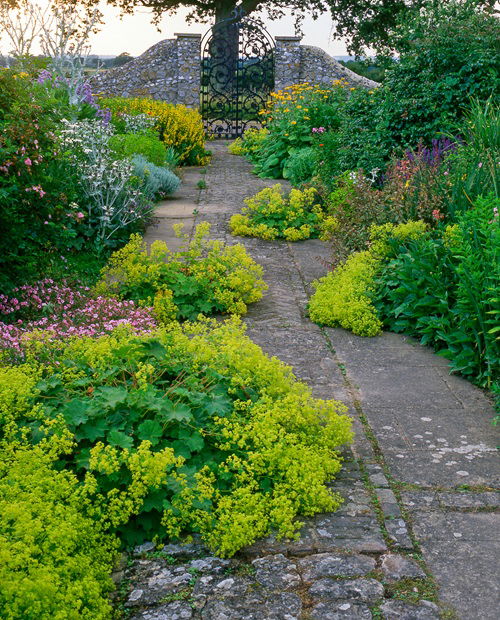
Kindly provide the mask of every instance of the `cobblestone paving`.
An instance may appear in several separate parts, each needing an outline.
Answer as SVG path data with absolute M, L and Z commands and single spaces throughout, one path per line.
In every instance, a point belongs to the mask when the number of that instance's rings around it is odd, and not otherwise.
M 124 602 L 134 620 L 170 620 L 200 618 L 205 620 L 382 619 L 426 620 L 448 618 L 491 620 L 498 618 L 497 537 L 499 499 L 494 429 L 489 422 L 494 410 L 486 396 L 471 384 L 448 374 L 445 361 L 406 337 L 388 333 L 366 340 L 341 330 L 320 328 L 307 320 L 306 309 L 311 281 L 327 272 L 328 246 L 316 240 L 292 244 L 230 237 L 227 219 L 241 208 L 244 198 L 273 183 L 253 176 L 245 160 L 227 154 L 227 143 L 212 143 L 214 158 L 206 171 L 188 170 L 181 195 L 159 207 L 157 226 L 148 230 L 147 241 L 162 238 L 172 243 L 171 221 L 184 221 L 187 231 L 199 220 L 212 223 L 212 237 L 231 243 L 242 242 L 256 261 L 263 265 L 269 289 L 262 301 L 252 306 L 246 318 L 249 334 L 265 351 L 291 365 L 297 377 L 309 383 L 317 397 L 342 400 L 350 409 L 356 434 L 354 444 L 346 452 L 343 470 L 331 486 L 346 498 L 341 510 L 306 520 L 299 541 L 260 540 L 229 561 L 213 557 L 199 544 L 166 546 L 159 554 L 149 542 L 140 547 L 120 575 L 127 590 Z M 199 179 L 206 180 L 206 189 L 195 189 Z

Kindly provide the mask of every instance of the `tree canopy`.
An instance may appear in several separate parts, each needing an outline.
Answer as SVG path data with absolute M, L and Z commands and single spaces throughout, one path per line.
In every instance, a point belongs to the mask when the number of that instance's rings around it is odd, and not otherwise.
M 298 18 L 307 12 L 316 18 L 322 13 L 328 10 L 328 3 L 324 0 L 183 0 L 107 0 L 108 4 L 118 7 L 125 14 L 131 14 L 137 7 L 149 8 L 152 12 L 154 21 L 158 22 L 164 14 L 172 14 L 182 7 L 190 10 L 188 17 L 188 21 L 206 22 L 214 20 L 218 21 L 229 17 L 237 5 L 241 5 L 246 15 L 264 10 L 271 19 L 278 19 L 285 14 L 286 9 L 292 9 Z M 91 6 L 99 3 L 99 0 L 83 0 L 84 5 Z M 78 4 L 78 0 L 73 1 Z
M 151 10 L 154 23 L 158 24 L 165 14 L 173 14 L 181 8 L 188 8 L 188 21 L 206 23 L 221 20 L 230 17 L 235 7 L 240 5 L 246 15 L 264 14 L 272 20 L 277 20 L 284 16 L 287 10 L 291 10 L 296 19 L 298 28 L 306 13 L 315 19 L 325 13 L 331 13 L 334 23 L 332 33 L 334 38 L 346 40 L 348 50 L 353 53 L 362 54 L 364 48 L 369 47 L 377 51 L 395 48 L 395 30 L 407 14 L 412 14 L 427 5 L 443 6 L 454 3 L 465 4 L 494 10 L 495 0 L 106 0 L 107 4 L 117 7 L 124 14 L 132 14 L 136 8 L 145 8 Z M 58 4 L 81 6 L 94 10 L 101 0 L 51 0 Z M 0 0 L 0 6 L 11 6 L 21 4 L 23 0 Z

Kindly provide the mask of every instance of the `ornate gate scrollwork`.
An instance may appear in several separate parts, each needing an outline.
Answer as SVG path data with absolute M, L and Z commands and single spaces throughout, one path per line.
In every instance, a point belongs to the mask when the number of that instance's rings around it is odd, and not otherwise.
M 270 35 L 255 21 L 245 17 L 238 6 L 231 18 L 218 22 L 205 36 L 202 41 L 201 64 L 201 111 L 207 133 L 215 137 L 229 139 L 239 137 L 248 128 L 261 126 L 259 112 L 265 107 L 270 94 L 274 88 L 274 43 Z

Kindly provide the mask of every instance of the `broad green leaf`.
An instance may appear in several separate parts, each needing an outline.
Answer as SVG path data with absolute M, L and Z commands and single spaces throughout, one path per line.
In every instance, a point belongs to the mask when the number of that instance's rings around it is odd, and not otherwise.
M 133 445 L 133 439 L 124 433 L 115 429 L 114 429 L 108 433 L 107 438 L 110 444 L 113 446 L 119 447 L 123 449 L 130 449 Z
M 75 434 L 77 440 L 86 439 L 92 442 L 96 441 L 98 439 L 104 438 L 105 434 L 108 429 L 108 423 L 106 419 L 102 418 L 101 419 L 91 420 L 85 424 L 78 428 Z
M 153 420 L 147 420 L 139 425 L 137 434 L 138 438 L 142 441 L 150 441 L 153 446 L 157 445 L 159 441 L 163 434 L 163 428 L 157 421 Z
M 148 341 L 141 344 L 141 347 L 145 353 L 151 356 L 160 361 L 165 360 L 167 352 L 165 348 L 160 342 L 156 340 L 151 340 L 153 341 Z
M 113 409 L 119 405 L 125 403 L 128 395 L 128 392 L 126 388 L 121 386 L 116 387 L 108 386 L 103 386 L 95 390 L 94 397 L 98 399 L 104 406 L 108 408 Z
M 75 399 L 69 402 L 63 407 L 62 413 L 67 424 L 74 426 L 78 426 L 87 422 L 89 417 L 88 412 L 92 405 L 92 401 L 88 400 Z
M 174 420 L 180 422 L 186 421 L 191 421 L 193 417 L 191 410 L 189 406 L 183 403 L 172 404 L 170 401 L 166 401 L 165 406 L 163 410 L 160 414 L 161 418 L 166 421 L 172 421 Z

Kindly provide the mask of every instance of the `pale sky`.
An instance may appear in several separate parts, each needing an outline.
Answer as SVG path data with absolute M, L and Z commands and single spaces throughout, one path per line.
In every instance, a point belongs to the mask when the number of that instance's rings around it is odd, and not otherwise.
M 145 9 L 137 9 L 133 16 L 126 16 L 121 20 L 119 16 L 119 11 L 102 3 L 101 9 L 105 16 L 105 24 L 100 32 L 91 39 L 92 53 L 102 55 L 117 55 L 123 52 L 127 52 L 133 56 L 138 56 L 156 43 L 164 39 L 173 37 L 175 32 L 196 32 L 204 34 L 209 27 L 204 24 L 197 24 L 187 25 L 185 21 L 186 10 L 182 10 L 172 17 L 167 16 L 162 19 L 159 32 L 150 22 L 149 12 Z M 322 48 L 333 56 L 346 55 L 345 44 L 341 40 L 332 41 L 330 35 L 332 24 L 331 16 L 325 14 L 315 21 L 307 17 L 303 25 L 304 36 L 302 43 L 308 45 L 314 45 Z M 271 35 L 276 36 L 287 36 L 294 35 L 294 27 L 293 20 L 291 16 L 281 20 L 272 22 L 266 20 L 266 25 Z M 39 4 L 46 5 L 48 0 L 39 0 Z

